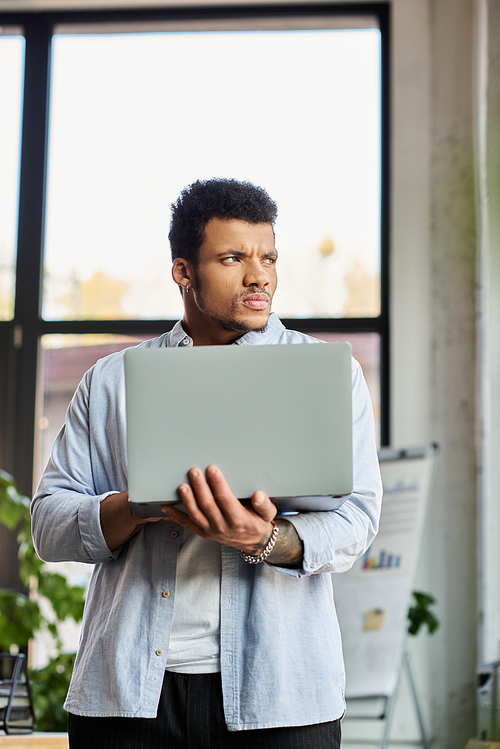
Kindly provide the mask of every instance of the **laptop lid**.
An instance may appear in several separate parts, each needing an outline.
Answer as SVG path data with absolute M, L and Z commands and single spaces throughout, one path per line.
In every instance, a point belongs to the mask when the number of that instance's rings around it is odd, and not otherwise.
M 130 349 L 125 352 L 125 365 L 129 493 L 132 513 L 143 517 L 161 515 L 158 505 L 179 502 L 177 487 L 187 480 L 187 471 L 194 466 L 204 470 L 212 463 L 220 468 L 237 497 L 245 502 L 258 489 L 265 491 L 282 510 L 334 510 L 352 490 L 351 346 L 347 343 L 322 343 L 251 346 L 242 345 Z

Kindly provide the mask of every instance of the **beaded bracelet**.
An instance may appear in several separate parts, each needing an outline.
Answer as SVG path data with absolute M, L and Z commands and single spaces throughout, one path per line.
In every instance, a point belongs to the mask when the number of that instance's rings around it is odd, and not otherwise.
M 240 550 L 240 554 L 245 561 L 251 564 L 257 564 L 265 561 L 272 551 L 275 545 L 277 536 L 278 536 L 279 528 L 274 521 L 270 521 L 273 527 L 272 531 L 271 536 L 266 546 L 262 552 L 257 556 L 250 555 Z

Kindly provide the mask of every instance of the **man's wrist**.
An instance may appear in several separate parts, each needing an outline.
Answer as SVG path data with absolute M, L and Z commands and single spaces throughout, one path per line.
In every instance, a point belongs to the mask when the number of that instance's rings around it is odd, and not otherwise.
M 112 550 L 117 549 L 137 532 L 145 523 L 139 518 L 137 518 L 131 514 L 128 499 L 128 492 L 112 493 L 102 501 L 100 505 L 100 518 L 101 528 L 108 547 Z
M 268 527 L 265 532 L 258 541 L 252 545 L 247 544 L 243 546 L 238 545 L 238 550 L 243 553 L 253 556 L 257 556 L 263 552 L 270 540 L 272 535 L 275 524 L 274 521 L 270 521 Z
M 292 523 L 284 518 L 279 517 L 270 524 L 276 526 L 279 532 L 275 537 L 273 547 L 266 556 L 265 561 L 273 565 L 297 569 L 301 567 L 303 563 L 303 543 Z M 252 557 L 259 557 L 267 546 L 271 538 L 273 528 L 253 547 L 247 547 L 239 548 L 240 553 Z
M 263 562 L 269 557 L 273 550 L 279 532 L 279 528 L 275 522 L 271 520 L 272 532 L 266 544 L 260 553 L 255 553 L 256 549 L 250 554 L 245 553 L 244 551 L 240 550 L 240 554 L 245 561 L 251 564 L 255 564 Z

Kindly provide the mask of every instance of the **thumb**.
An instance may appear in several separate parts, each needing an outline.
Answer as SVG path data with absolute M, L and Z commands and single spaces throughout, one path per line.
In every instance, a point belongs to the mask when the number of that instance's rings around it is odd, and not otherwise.
M 277 509 L 268 496 L 263 491 L 259 490 L 252 495 L 251 502 L 254 511 L 263 519 L 269 522 L 274 519 L 277 513 Z

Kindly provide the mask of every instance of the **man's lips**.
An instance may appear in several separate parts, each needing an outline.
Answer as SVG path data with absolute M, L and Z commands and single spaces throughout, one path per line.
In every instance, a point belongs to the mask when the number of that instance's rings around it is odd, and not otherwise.
M 242 304 L 253 310 L 263 310 L 269 305 L 270 301 L 269 297 L 265 294 L 253 294 L 242 299 Z

